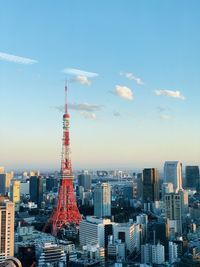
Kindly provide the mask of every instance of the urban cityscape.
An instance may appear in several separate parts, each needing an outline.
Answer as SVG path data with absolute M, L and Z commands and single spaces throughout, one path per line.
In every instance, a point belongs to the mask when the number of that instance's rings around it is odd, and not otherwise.
M 200 36 L 196 37 L 199 24 L 200 3 L 194 0 L 189 4 L 186 0 L 165 1 L 151 0 L 109 2 L 101 1 L 62 1 L 52 4 L 48 0 L 13 3 L 9 0 L 2 7 L 0 14 L 0 26 L 4 27 L 0 49 L 0 115 L 2 120 L 0 136 L 0 266 L 5 267 L 186 267 L 200 267 L 200 210 L 199 131 L 197 119 L 199 115 L 198 69 L 200 62 L 197 48 L 200 43 Z M 149 57 L 148 46 L 152 46 L 152 56 L 155 60 L 150 68 L 148 61 Z M 134 34 L 134 25 L 139 27 L 138 40 Z M 132 70 L 139 69 L 144 78 L 140 78 Z M 118 38 L 129 37 L 131 31 L 134 36 L 127 39 L 127 43 Z M 22 56 L 24 51 L 33 56 Z M 191 90 L 186 89 L 191 81 Z M 139 60 L 138 53 L 144 53 Z M 164 85 L 173 87 L 162 89 Z M 132 45 L 137 51 L 131 51 Z M 130 24 L 131 29 L 124 28 Z

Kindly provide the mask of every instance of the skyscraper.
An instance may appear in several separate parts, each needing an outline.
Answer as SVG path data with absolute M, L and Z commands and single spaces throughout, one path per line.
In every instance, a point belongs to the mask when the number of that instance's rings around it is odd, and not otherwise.
M 185 221 L 186 217 L 187 214 L 189 210 L 188 209 L 188 191 L 186 190 L 180 189 L 178 192 L 179 196 L 180 194 L 181 200 L 181 211 L 183 223 Z
M 126 183 L 122 188 L 123 197 L 124 199 L 128 199 L 129 200 L 133 198 L 133 195 L 134 191 L 133 193 L 134 187 L 133 182 L 128 182 L 130 183 Z
M 30 200 L 36 203 L 40 208 L 41 203 L 43 200 L 43 177 L 41 176 L 31 176 L 30 179 Z
M 4 173 L 0 174 L 0 195 L 6 195 L 6 175 L 7 174 Z
M 96 185 L 94 192 L 94 215 L 97 217 L 101 218 L 106 217 L 110 217 L 111 215 L 111 191 L 110 186 L 108 183 L 104 183 L 100 184 L 100 183 Z
M 174 188 L 172 183 L 163 183 L 162 186 L 162 198 L 164 198 L 164 195 L 168 193 L 173 193 L 174 192 Z
M 180 194 L 176 193 L 169 193 L 171 194 L 166 194 L 164 197 L 165 211 L 165 215 L 168 219 L 176 222 L 176 232 L 181 235 L 182 233 L 182 198 Z
M 6 259 L 8 257 L 13 257 L 14 255 L 14 204 L 5 197 L 0 196 L 0 261 L 2 261 Z
M 166 161 L 164 165 L 164 176 L 165 182 L 170 183 L 172 183 L 174 186 L 174 191 L 176 191 L 176 192 L 180 189 L 182 189 L 182 163 L 181 163 L 178 161 Z
M 154 202 L 159 200 L 159 177 L 158 170 L 154 168 L 147 168 L 143 170 L 143 201 L 146 202 Z
M 13 172 L 7 173 L 1 173 L 1 172 L 5 171 L 3 169 L 0 173 L 0 193 L 2 195 L 8 195 L 9 192 L 11 179 L 13 178 Z
M 136 221 L 138 225 L 139 223 L 141 230 L 141 242 L 143 243 L 145 242 L 147 238 L 148 226 L 148 215 L 146 214 L 140 214 L 136 216 Z
M 14 177 L 14 173 L 12 172 L 7 172 L 6 175 L 6 193 L 8 193 L 10 189 L 11 181 L 13 178 Z
M 142 183 L 142 173 L 138 173 L 137 176 L 136 180 L 137 186 L 137 197 L 138 199 L 142 199 L 143 192 Z
M 79 186 L 83 186 L 85 190 L 87 190 L 91 189 L 91 176 L 88 172 L 84 171 L 83 173 L 78 175 L 78 184 Z
M 54 190 L 58 187 L 58 183 L 57 178 L 53 176 L 50 176 L 46 178 L 46 191 L 49 192 Z
M 186 183 L 186 187 L 189 189 L 195 189 L 199 190 L 200 184 L 200 178 L 199 167 L 197 166 L 186 166 L 185 171 Z
M 11 187 L 10 197 L 12 202 L 16 203 L 20 202 L 20 181 L 18 181 L 16 180 L 12 182 Z

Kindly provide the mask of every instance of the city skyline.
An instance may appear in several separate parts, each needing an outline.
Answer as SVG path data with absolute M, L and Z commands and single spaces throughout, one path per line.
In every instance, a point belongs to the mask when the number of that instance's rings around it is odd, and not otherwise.
M 10 1 L 3 3 L 0 13 L 0 24 L 3 30 L 0 51 L 0 96 L 1 100 L 0 117 L 2 125 L 0 135 L 0 163 L 8 169 L 59 169 L 62 141 L 62 117 L 64 101 L 64 81 L 68 81 L 71 122 L 70 132 L 73 169 L 116 168 L 131 169 L 149 167 L 161 168 L 166 160 L 179 160 L 185 165 L 199 165 L 199 127 L 197 122 L 200 112 L 198 104 L 198 85 L 200 81 L 197 70 L 200 66 L 199 54 L 197 54 L 200 38 L 196 33 L 200 25 L 198 17 L 200 6 L 199 2 L 175 1 L 161 2 L 144 0 L 139 2 L 127 1 L 126 6 L 122 0 L 114 4 L 103 1 L 96 3 L 90 1 L 78 2 L 79 9 L 75 3 L 62 1 L 57 5 L 44 1 L 20 2 L 23 4 L 12 3 L 12 11 L 10 7 Z

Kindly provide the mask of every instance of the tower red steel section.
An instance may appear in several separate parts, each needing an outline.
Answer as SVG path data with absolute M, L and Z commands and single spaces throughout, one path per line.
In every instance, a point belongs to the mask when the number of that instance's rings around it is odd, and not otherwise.
M 56 207 L 54 209 L 49 222 L 52 228 L 52 235 L 56 235 L 61 228 L 66 225 L 74 224 L 78 226 L 82 218 L 80 214 L 76 203 L 76 199 L 74 194 L 73 183 L 73 177 L 71 160 L 70 155 L 70 141 L 69 130 L 70 116 L 68 112 L 67 95 L 67 87 L 65 84 L 65 112 L 63 116 L 63 135 L 62 148 L 61 171 L 61 177 L 59 189 L 58 194 L 58 198 Z

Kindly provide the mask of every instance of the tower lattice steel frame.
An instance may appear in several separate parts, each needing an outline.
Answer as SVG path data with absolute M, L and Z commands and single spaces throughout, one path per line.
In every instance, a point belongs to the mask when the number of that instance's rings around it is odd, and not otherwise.
M 74 224 L 72 225 L 79 225 L 82 218 L 77 206 L 76 199 L 74 194 L 73 183 L 73 177 L 71 160 L 70 155 L 70 139 L 69 132 L 70 116 L 68 112 L 67 93 L 67 87 L 65 84 L 65 112 L 63 116 L 63 133 L 62 148 L 61 171 L 61 176 L 57 203 L 47 224 L 45 228 L 48 226 L 50 226 L 52 230 L 52 234 L 55 236 L 63 226 Z

